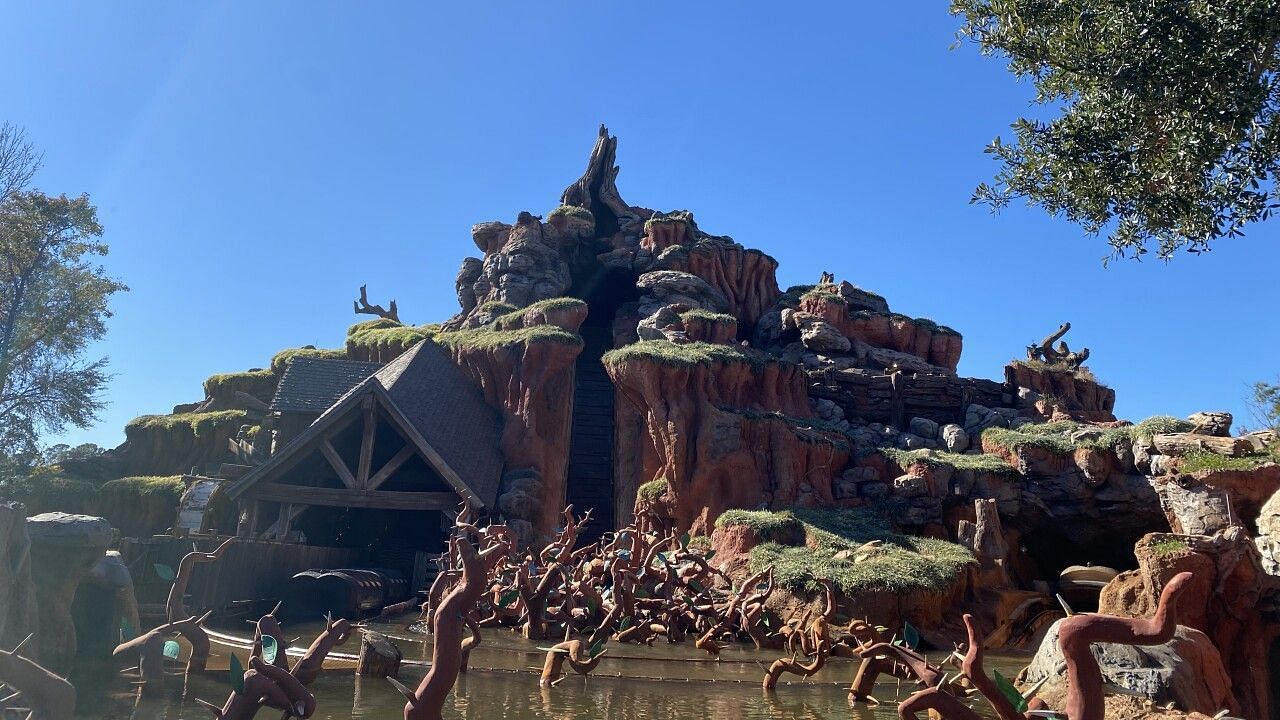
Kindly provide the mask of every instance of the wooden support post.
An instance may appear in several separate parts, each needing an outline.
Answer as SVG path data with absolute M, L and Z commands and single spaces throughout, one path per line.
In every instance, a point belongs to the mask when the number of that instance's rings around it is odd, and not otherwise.
M 327 438 L 321 442 L 320 447 L 322 454 L 347 488 L 354 489 L 362 489 L 358 487 L 355 479 L 351 472 Z
M 376 490 L 384 482 L 409 459 L 414 456 L 414 450 L 411 445 L 407 444 L 394 455 L 368 482 L 367 490 Z
M 359 676 L 383 678 L 387 677 L 397 677 L 402 658 L 402 654 L 398 647 L 383 634 L 367 630 L 362 632 L 361 641 L 356 671 Z
M 238 506 L 239 514 L 236 534 L 240 537 L 253 537 L 256 533 L 260 502 L 255 499 L 246 498 L 238 501 Z
M 376 413 L 372 395 L 364 398 L 363 407 L 364 422 L 361 446 L 356 475 L 356 483 L 357 489 L 370 489 L 368 486 L 375 438 L 376 422 Z

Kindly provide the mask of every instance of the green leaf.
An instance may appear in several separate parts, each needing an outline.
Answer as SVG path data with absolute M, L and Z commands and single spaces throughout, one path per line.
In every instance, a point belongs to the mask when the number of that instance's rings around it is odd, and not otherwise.
M 623 618 L 618 627 L 618 631 L 620 632 L 628 628 L 632 624 L 633 620 L 632 616 L 628 616 Z
M 1019 714 L 1026 711 L 1028 702 L 1012 683 L 997 670 L 993 669 L 994 680 L 1001 693 L 1009 702 Z
M 175 659 L 179 658 L 180 646 L 176 641 L 168 640 L 163 644 L 163 655 L 168 658 Z
M 904 621 L 903 634 L 904 645 L 908 648 L 914 650 L 919 647 L 921 639 L 918 631 L 911 623 Z
M 519 589 L 513 589 L 503 594 L 499 599 L 499 606 L 505 606 L 511 603 L 519 596 Z
M 261 639 L 262 657 L 263 661 L 269 664 L 274 664 L 278 650 L 278 645 L 273 635 L 263 635 Z
M 701 593 L 704 592 L 704 587 L 696 580 L 691 580 L 688 582 L 688 586 L 697 593 Z
M 121 641 L 126 642 L 136 637 L 136 632 L 127 617 L 121 617 L 120 630 Z
M 639 588 L 635 591 L 634 596 L 639 599 L 645 599 L 653 597 L 648 591 L 643 588 Z
M 704 556 L 704 560 L 709 562 L 715 555 L 716 551 L 713 549 L 708 550 Z
M 687 532 L 680 537 L 679 542 L 681 549 L 687 549 L 689 543 L 691 538 L 690 534 Z
M 589 656 L 593 658 L 600 654 L 604 648 L 605 641 L 601 639 L 591 646 L 589 650 Z
M 237 693 L 243 693 L 244 689 L 244 672 L 243 667 L 237 656 L 234 653 L 229 656 L 229 676 L 232 688 Z
M 153 566 L 157 575 L 163 580 L 167 582 L 173 582 L 176 576 L 175 571 L 170 566 L 163 564 L 157 563 Z

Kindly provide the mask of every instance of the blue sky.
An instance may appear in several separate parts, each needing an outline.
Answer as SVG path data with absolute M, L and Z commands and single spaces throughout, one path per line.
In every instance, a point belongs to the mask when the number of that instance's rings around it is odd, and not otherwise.
M 472 223 L 553 209 L 564 186 L 580 175 L 600 121 L 619 136 L 620 191 L 632 205 L 694 211 L 700 226 L 776 256 L 781 286 L 815 282 L 822 269 L 885 295 L 895 310 L 957 327 L 965 336 L 962 374 L 996 378 L 1004 363 L 1066 319 L 1075 325 L 1068 342 L 1093 348 L 1092 369 L 1118 392 L 1117 413 L 1130 419 L 1222 407 L 1243 416 L 1248 383 L 1280 372 L 1276 313 L 1279 225 L 1255 227 L 1245 239 L 1221 242 L 1209 255 L 1101 267 L 1106 243 L 1036 210 L 1014 208 L 997 217 L 967 202 L 973 187 L 996 170 L 982 148 L 1026 108 L 1031 89 L 970 47 L 951 50 L 956 24 L 943 2 L 785 6 L 774 3 L 147 3 L 7 3 L 0 15 L 0 119 L 23 126 L 46 157 L 36 185 L 47 192 L 90 193 L 107 232 L 109 270 L 133 288 L 115 302 L 109 336 L 95 351 L 111 358 L 110 406 L 96 427 L 68 432 L 63 441 L 117 445 L 127 419 L 198 399 L 206 375 L 263 366 L 277 349 L 305 344 L 340 346 L 358 285 L 368 282 L 373 302 L 394 296 L 407 322 L 439 321 L 456 312 L 453 279 L 462 257 L 478 253 L 468 237 Z

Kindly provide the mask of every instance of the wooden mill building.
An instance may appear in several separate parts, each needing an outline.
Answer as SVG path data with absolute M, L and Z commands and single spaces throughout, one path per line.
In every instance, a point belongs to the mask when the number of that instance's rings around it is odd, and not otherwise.
M 501 420 L 471 381 L 458 369 L 445 349 L 427 339 L 384 366 L 319 359 L 295 359 L 283 378 L 273 408 L 283 422 L 272 457 L 247 473 L 226 490 L 240 510 L 239 536 L 273 539 L 296 538 L 309 544 L 362 549 L 369 565 L 396 568 L 411 574 L 416 553 L 443 545 L 443 528 L 464 500 L 477 509 L 494 508 L 503 464 L 500 446 Z M 343 385 L 348 388 L 320 412 L 315 408 Z M 317 413 L 309 424 L 301 425 L 311 413 Z

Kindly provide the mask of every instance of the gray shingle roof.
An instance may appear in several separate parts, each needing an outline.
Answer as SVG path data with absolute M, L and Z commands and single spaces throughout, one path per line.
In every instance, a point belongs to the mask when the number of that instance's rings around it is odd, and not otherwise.
M 448 351 L 430 340 L 424 340 L 381 368 L 372 375 L 360 380 L 331 400 L 324 413 L 304 432 L 234 484 L 229 491 L 232 498 L 237 498 L 255 484 L 274 477 L 289 465 L 289 457 L 314 446 L 312 440 L 347 413 L 360 411 L 359 397 L 370 394 L 378 398 L 407 430 L 406 434 L 428 460 L 459 493 L 471 496 L 489 509 L 495 506 L 504 459 L 501 450 L 502 421 L 497 411 L 487 404 L 481 391 L 465 373 L 455 365 Z M 293 368 L 303 358 L 294 358 L 281 382 L 281 392 Z
M 270 405 L 271 411 L 288 412 L 308 412 L 321 413 L 363 380 L 378 371 L 381 365 L 377 363 L 304 357 L 294 357 L 287 366 Z
M 374 375 L 396 407 L 423 438 L 458 475 L 465 484 L 490 508 L 495 504 L 503 463 L 500 446 L 502 425 L 498 413 L 488 405 L 478 387 L 454 362 L 447 350 L 434 342 L 427 340 L 419 343 L 389 363 Z

